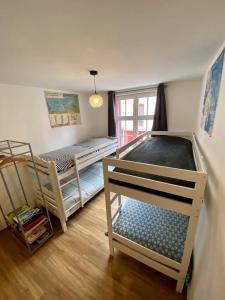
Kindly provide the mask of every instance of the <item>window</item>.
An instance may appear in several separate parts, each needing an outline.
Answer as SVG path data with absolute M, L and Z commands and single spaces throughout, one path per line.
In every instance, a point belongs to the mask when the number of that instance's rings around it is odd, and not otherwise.
M 121 94 L 117 94 L 116 98 L 117 118 L 117 129 L 119 141 L 119 145 L 123 145 L 127 143 L 137 136 L 143 133 L 152 129 L 154 113 L 155 111 L 156 97 L 156 93 L 155 89 L 145 93 L 139 93 L 131 94 L 133 93 Z

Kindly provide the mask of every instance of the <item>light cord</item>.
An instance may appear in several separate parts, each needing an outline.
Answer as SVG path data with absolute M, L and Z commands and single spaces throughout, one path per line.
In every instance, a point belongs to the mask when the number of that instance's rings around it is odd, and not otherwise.
M 96 95 L 96 88 L 95 75 L 94 76 L 94 81 L 95 93 Z

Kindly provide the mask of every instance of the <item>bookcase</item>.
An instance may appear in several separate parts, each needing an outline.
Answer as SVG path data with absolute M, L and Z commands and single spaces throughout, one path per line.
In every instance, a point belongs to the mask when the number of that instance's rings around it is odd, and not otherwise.
M 54 233 L 49 213 L 42 190 L 42 188 L 35 160 L 34 159 L 31 145 L 28 143 L 10 140 L 0 141 L 0 179 L 2 181 L 7 197 L 5 201 L 9 201 L 9 205 L 11 206 L 11 211 L 6 213 L 0 204 L 0 210 L 6 223 L 8 228 L 12 233 L 28 250 L 31 254 L 38 250 Z M 36 207 L 32 202 L 29 195 L 27 195 L 21 169 L 22 165 L 26 166 L 26 161 L 28 157 L 30 162 L 33 164 L 33 172 L 32 176 L 35 176 L 40 189 L 40 196 L 43 200 L 42 207 Z M 12 193 L 12 186 L 16 184 L 14 183 L 17 182 L 17 193 Z M 13 172 L 14 176 L 8 176 L 9 172 Z M 17 200 L 19 196 L 20 201 Z

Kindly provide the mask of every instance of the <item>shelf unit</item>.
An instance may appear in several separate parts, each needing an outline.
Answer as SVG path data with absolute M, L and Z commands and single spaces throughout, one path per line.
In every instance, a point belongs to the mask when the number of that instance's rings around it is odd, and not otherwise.
M 33 253 L 41 247 L 53 234 L 53 229 L 47 205 L 42 189 L 41 183 L 34 158 L 31 145 L 28 143 L 10 140 L 0 141 L 0 176 L 11 206 L 12 210 L 10 213 L 6 214 L 0 204 L 0 210 L 8 227 L 15 237 L 23 243 L 31 254 Z M 42 198 L 44 211 L 40 208 L 36 208 L 35 212 L 29 202 L 21 175 L 20 164 L 24 163 L 25 167 L 28 156 L 29 157 L 29 161 L 33 166 L 34 173 L 39 189 L 40 197 Z M 6 172 L 13 171 L 12 168 L 14 169 L 19 186 L 18 194 L 20 191 L 23 198 L 22 205 L 15 202 L 15 194 L 13 197 L 10 187 L 14 182 L 8 178 Z M 22 217 L 27 216 L 26 222 L 22 222 Z M 24 224 L 29 224 L 25 228 Z

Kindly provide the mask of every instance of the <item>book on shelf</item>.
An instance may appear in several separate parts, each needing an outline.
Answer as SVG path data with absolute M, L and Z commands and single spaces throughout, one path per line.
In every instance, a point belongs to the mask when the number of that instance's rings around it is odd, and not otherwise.
M 27 223 L 31 220 L 35 218 L 38 215 L 42 213 L 40 209 L 38 208 L 33 208 L 31 207 L 27 209 L 23 211 L 22 211 L 18 214 L 16 214 L 13 218 L 14 221 L 19 224 L 23 225 Z
M 47 218 L 48 217 L 43 216 L 43 218 L 39 219 L 37 223 L 32 226 L 29 230 L 25 231 L 23 231 L 23 233 L 26 238 L 38 227 L 45 222 L 46 222 Z
M 48 231 L 46 231 L 43 235 L 39 236 L 41 237 L 36 240 L 38 244 L 41 244 L 48 239 L 49 235 L 50 235 Z
M 25 205 L 23 205 L 15 210 L 7 214 L 7 218 L 9 223 L 11 224 L 15 222 L 14 221 L 13 218 L 17 215 L 26 210 L 30 208 L 29 207 L 26 203 Z
M 43 216 L 43 213 L 40 211 L 36 212 L 35 214 L 31 215 L 30 216 L 27 220 L 26 218 L 26 221 L 21 221 L 15 220 L 16 223 L 24 228 L 26 227 L 38 218 L 38 217 Z
M 31 234 L 27 236 L 27 240 L 29 244 L 31 244 L 39 238 L 45 233 L 47 229 L 42 225 L 43 226 L 40 226 L 33 230 Z
M 47 219 L 47 218 L 39 208 L 33 208 L 25 204 L 14 211 L 9 213 L 7 216 L 9 222 L 14 229 L 16 229 L 22 233 L 25 237 L 26 238 L 36 230 L 39 225 L 43 224 Z

